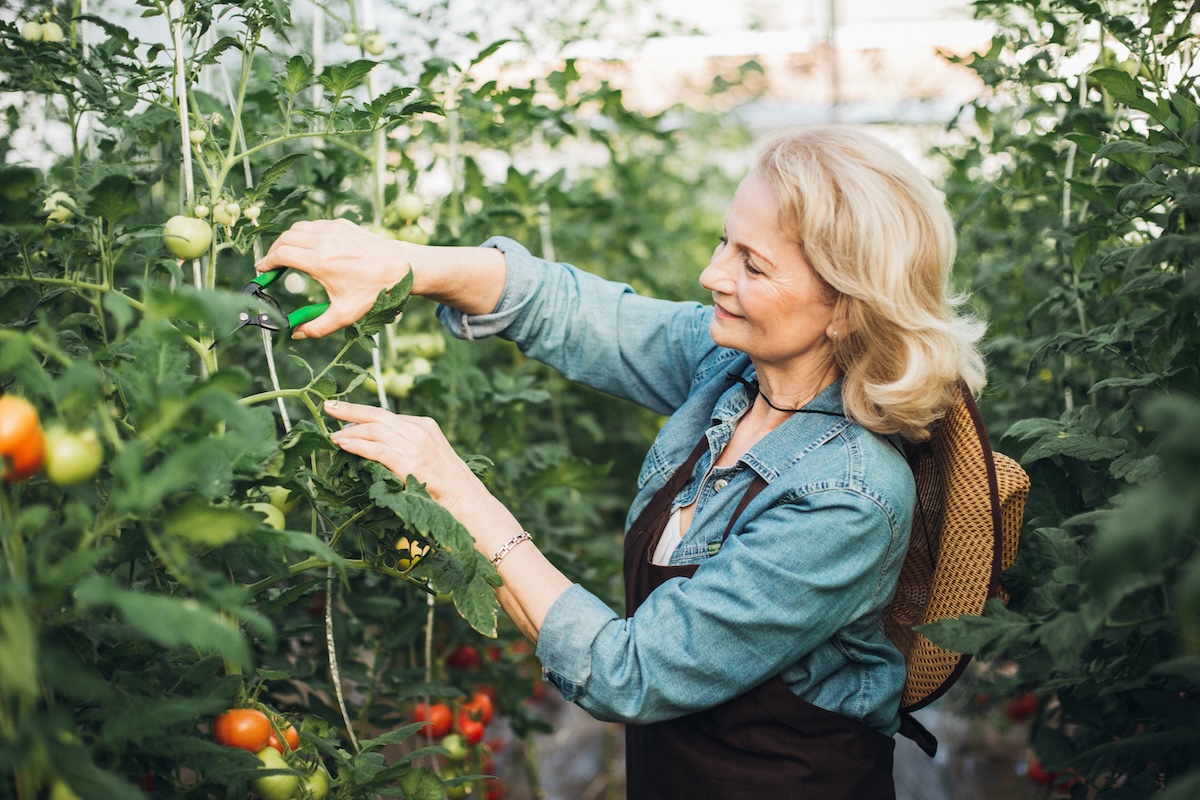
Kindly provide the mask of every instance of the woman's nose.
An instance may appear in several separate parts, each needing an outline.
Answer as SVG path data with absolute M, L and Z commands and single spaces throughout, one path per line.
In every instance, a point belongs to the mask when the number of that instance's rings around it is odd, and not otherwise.
M 704 289 L 721 294 L 731 294 L 733 285 L 732 273 L 728 266 L 729 259 L 725 257 L 724 248 L 720 248 L 713 256 L 706 268 L 702 271 L 699 282 Z

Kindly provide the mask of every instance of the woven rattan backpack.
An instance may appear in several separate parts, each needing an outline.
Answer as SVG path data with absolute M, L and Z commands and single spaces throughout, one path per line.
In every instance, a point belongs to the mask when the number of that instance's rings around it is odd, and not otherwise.
M 931 757 L 936 751 L 936 740 L 910 714 L 941 696 L 960 677 L 971 656 L 943 649 L 912 628 L 944 618 L 981 614 L 989 597 L 1008 598 L 1000 582 L 1000 572 L 1014 564 L 1030 482 L 1024 470 L 1011 458 L 993 451 L 977 405 L 965 384 L 959 383 L 959 400 L 932 429 L 929 441 L 906 447 L 906 455 L 916 479 L 918 500 L 910 543 L 895 597 L 885 613 L 885 631 L 906 658 L 907 674 L 901 706 L 901 733 L 915 740 Z

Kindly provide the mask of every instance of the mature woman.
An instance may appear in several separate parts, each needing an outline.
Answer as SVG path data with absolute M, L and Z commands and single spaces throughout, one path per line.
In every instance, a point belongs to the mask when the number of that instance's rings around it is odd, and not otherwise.
M 712 306 L 648 299 L 568 265 L 540 261 L 510 239 L 493 239 L 480 248 L 433 248 L 379 239 L 347 221 L 299 223 L 279 238 L 257 269 L 297 268 L 320 280 L 331 296 L 330 311 L 297 331 L 297 337 L 324 335 L 354 321 L 369 309 L 378 291 L 412 272 L 413 293 L 437 300 L 446 329 L 467 340 L 499 334 L 571 378 L 669 415 L 643 466 L 629 516 L 625 553 L 628 616 L 623 619 L 548 563 L 519 522 L 468 469 L 432 421 L 343 402 L 327 404 L 329 415 L 354 424 L 332 434 L 337 446 L 418 479 L 472 534 L 502 575 L 501 606 L 533 642 L 549 681 L 596 718 L 626 722 L 630 798 L 892 798 L 892 750 L 906 665 L 881 626 L 881 613 L 893 595 L 912 523 L 915 489 L 900 440 L 920 440 L 949 405 L 960 377 L 976 390 L 983 383 L 978 324 L 956 314 L 947 292 L 955 238 L 944 203 L 927 181 L 893 149 L 852 130 L 830 127 L 791 132 L 769 142 L 733 197 L 723 235 L 699 281 L 712 295 Z

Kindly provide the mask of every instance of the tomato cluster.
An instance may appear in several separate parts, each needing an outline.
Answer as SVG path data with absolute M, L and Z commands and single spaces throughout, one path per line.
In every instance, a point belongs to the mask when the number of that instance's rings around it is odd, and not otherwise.
M 48 478 L 58 486 L 71 486 L 88 480 L 98 471 L 103 459 L 103 453 L 96 431 L 89 429 L 74 433 L 58 423 L 43 430 L 38 412 L 28 400 L 12 395 L 0 396 L 0 458 L 3 462 L 2 480 L 6 482 L 17 482 L 26 480 L 45 467 Z
M 261 710 L 254 708 L 233 708 L 223 713 L 214 720 L 212 727 L 213 738 L 220 745 L 252 751 L 262 764 L 262 770 L 273 772 L 293 769 L 286 758 L 300 750 L 301 742 L 297 729 L 280 718 L 274 720 Z M 251 780 L 251 789 L 264 800 L 291 800 L 302 797 L 323 800 L 330 792 L 331 781 L 328 771 L 319 762 L 310 770 L 298 770 L 298 774 L 266 774 Z

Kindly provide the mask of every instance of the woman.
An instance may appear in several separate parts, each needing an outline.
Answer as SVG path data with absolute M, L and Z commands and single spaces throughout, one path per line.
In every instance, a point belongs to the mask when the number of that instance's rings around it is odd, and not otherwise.
M 378 239 L 346 221 L 299 223 L 279 238 L 257 269 L 297 268 L 320 280 L 331 296 L 330 311 L 297 331 L 297 337 L 326 335 L 365 314 L 380 289 L 397 283 L 411 268 L 414 293 L 439 301 L 442 322 L 454 335 L 470 339 L 500 334 L 569 377 L 670 415 L 645 460 L 628 520 L 625 566 L 628 617 L 623 619 L 548 563 L 516 520 L 460 460 L 433 421 L 342 402 L 326 407 L 332 417 L 355 424 L 332 434 L 339 447 L 418 479 L 471 533 L 506 581 L 498 596 L 504 609 L 536 646 L 546 677 L 596 718 L 626 722 L 629 798 L 892 797 L 891 758 L 906 665 L 880 625 L 906 550 L 916 495 L 900 440 L 919 440 L 950 404 L 957 379 L 977 390 L 983 383 L 978 324 L 956 315 L 947 290 L 954 249 L 953 229 L 940 197 L 917 171 L 892 149 L 865 135 L 831 126 L 791 133 L 770 141 L 734 196 L 721 240 L 699 282 L 712 293 L 712 306 L 651 300 L 567 265 L 543 262 L 509 239 L 493 239 L 480 248 L 432 248 Z

